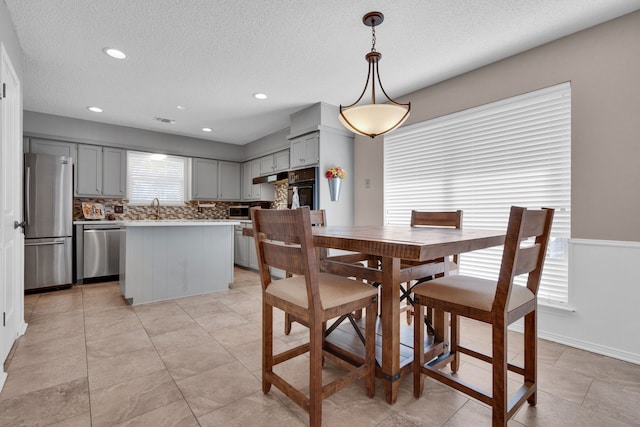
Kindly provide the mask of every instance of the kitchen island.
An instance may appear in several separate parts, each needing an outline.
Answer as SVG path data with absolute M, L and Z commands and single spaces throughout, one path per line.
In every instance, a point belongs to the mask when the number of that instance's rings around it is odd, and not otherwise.
M 133 305 L 225 290 L 233 280 L 234 228 L 240 222 L 232 221 L 198 220 L 151 220 L 147 221 L 123 221 L 120 226 L 125 230 L 120 243 L 120 285 L 123 295 Z

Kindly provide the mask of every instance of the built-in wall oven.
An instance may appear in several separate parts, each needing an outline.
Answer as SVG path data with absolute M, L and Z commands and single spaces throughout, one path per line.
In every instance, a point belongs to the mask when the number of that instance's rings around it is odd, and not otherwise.
M 309 206 L 310 210 L 319 209 L 318 196 L 318 167 L 309 167 L 311 168 L 306 168 L 289 171 L 288 180 L 288 208 L 291 208 L 294 191 L 294 187 L 297 187 L 297 190 L 300 206 Z

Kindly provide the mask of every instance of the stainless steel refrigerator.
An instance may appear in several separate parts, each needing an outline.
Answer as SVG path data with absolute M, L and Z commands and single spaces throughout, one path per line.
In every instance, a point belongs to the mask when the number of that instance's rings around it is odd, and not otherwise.
M 44 288 L 72 284 L 72 211 L 73 207 L 72 188 L 72 159 L 68 157 L 39 154 L 25 154 L 24 211 L 26 225 L 25 232 L 25 290 Z

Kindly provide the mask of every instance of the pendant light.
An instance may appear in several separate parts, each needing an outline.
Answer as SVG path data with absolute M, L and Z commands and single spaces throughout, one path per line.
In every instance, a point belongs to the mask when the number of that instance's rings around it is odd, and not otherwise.
M 397 102 L 388 96 L 382 85 L 378 68 L 378 64 L 382 54 L 375 49 L 376 36 L 375 27 L 383 22 L 385 16 L 380 12 L 369 12 L 362 18 L 364 25 L 372 27 L 372 47 L 370 52 L 365 55 L 368 65 L 368 73 L 364 88 L 360 96 L 354 103 L 347 106 L 340 105 L 339 119 L 346 128 L 355 133 L 373 138 L 391 131 L 397 128 L 408 118 L 410 111 L 410 103 L 404 104 Z M 376 103 L 376 82 L 389 103 L 382 104 Z M 363 105 L 357 105 L 366 93 L 371 81 L 371 104 Z

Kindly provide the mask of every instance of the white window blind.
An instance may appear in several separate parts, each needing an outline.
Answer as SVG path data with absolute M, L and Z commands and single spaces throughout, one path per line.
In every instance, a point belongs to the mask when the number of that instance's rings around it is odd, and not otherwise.
M 168 156 L 164 157 L 148 153 L 127 151 L 127 190 L 129 202 L 133 204 L 149 204 L 154 198 L 158 198 L 163 205 L 170 205 L 183 204 L 187 194 L 187 183 L 188 159 L 175 156 Z
M 556 209 L 539 295 L 540 302 L 563 305 L 568 303 L 568 269 L 567 242 L 570 235 L 570 199 L 571 87 L 566 83 L 402 128 L 384 138 L 384 188 L 385 222 L 389 224 L 409 224 L 411 209 L 430 211 L 463 209 L 463 228 L 478 228 L 506 230 L 510 206 L 515 205 L 532 208 L 551 207 Z M 501 261 L 502 247 L 461 254 L 460 273 L 497 280 Z M 526 276 L 515 283 L 525 284 Z

